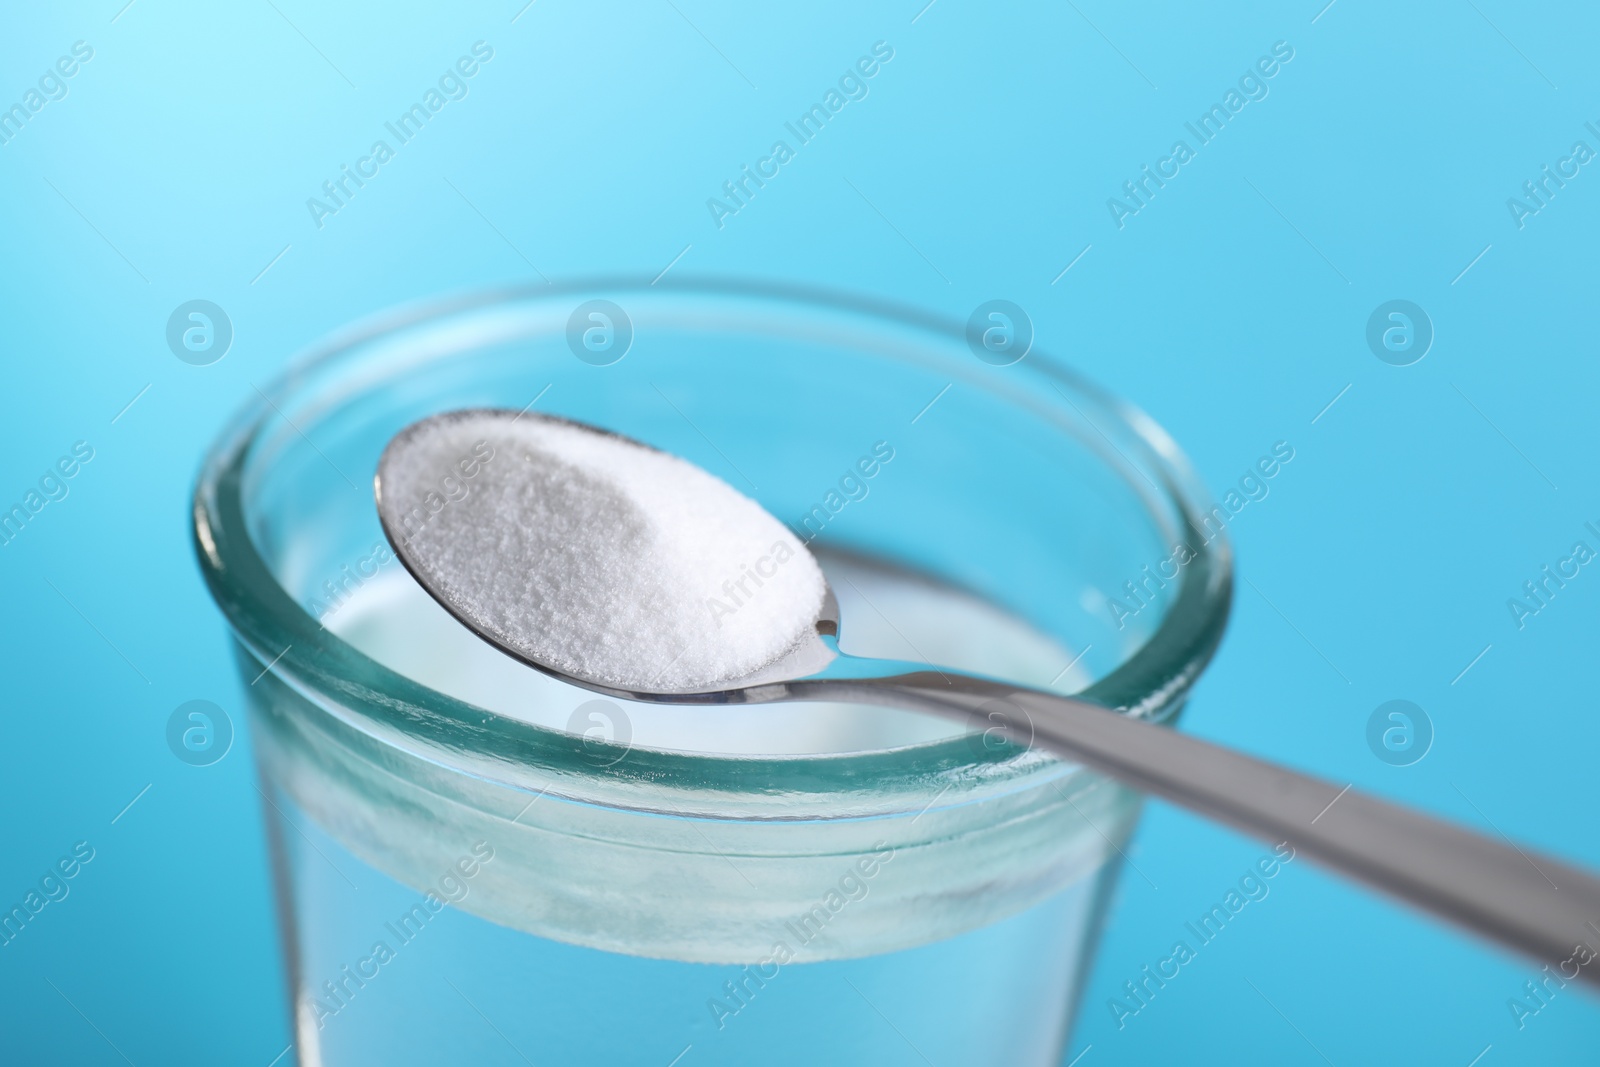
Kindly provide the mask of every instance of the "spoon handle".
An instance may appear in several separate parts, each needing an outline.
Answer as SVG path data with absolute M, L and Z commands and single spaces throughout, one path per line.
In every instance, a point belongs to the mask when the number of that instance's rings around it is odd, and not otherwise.
M 995 712 L 1015 718 L 1007 727 L 1016 740 L 1027 740 L 1030 719 L 1034 742 L 1058 755 L 1085 764 L 1124 783 L 1272 843 L 1284 841 L 1321 864 L 1528 955 L 1566 981 L 1579 977 L 1600 989 L 1600 879 L 1564 863 L 1526 850 L 1508 838 L 1498 841 L 1386 801 L 1079 700 L 931 672 L 918 672 L 882 681 L 884 685 L 917 705 L 946 714 L 956 711 L 994 726 Z

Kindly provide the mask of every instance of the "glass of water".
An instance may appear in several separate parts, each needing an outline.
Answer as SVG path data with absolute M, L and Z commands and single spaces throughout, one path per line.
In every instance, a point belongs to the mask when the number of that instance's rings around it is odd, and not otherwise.
M 1202 496 L 1183 458 L 1157 426 L 1035 351 L 1023 312 L 1009 304 L 967 325 L 838 295 L 729 284 L 606 282 L 498 293 L 418 310 L 353 331 L 300 363 L 229 427 L 208 458 L 195 493 L 195 535 L 203 572 L 236 637 L 278 888 L 298 1062 L 307 1067 L 399 1062 L 586 1064 L 1058 1064 L 1139 799 L 1112 781 L 1032 748 L 1029 726 L 1000 710 L 972 727 L 897 709 L 831 704 L 682 708 L 603 699 L 525 668 L 476 639 L 422 592 L 395 559 L 379 527 L 370 487 L 378 455 L 394 432 L 429 413 L 481 405 L 558 414 L 626 434 L 694 461 L 760 502 L 813 547 L 841 601 L 844 650 L 975 672 L 1096 700 L 1130 715 L 1171 722 L 1220 637 L 1231 593 L 1229 550 L 1199 522 Z M 472 470 L 509 458 L 477 454 L 436 495 L 440 509 L 472 491 Z

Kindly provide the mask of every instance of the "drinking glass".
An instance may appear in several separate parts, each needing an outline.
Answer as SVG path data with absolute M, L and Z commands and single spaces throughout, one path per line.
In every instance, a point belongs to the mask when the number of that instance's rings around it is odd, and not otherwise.
M 843 650 L 975 672 L 1092 699 L 1125 714 L 1171 723 L 1220 637 L 1231 594 L 1230 555 L 1185 460 L 1159 427 L 1039 352 L 1019 308 L 961 323 L 841 294 L 729 282 L 604 280 L 480 295 L 409 311 L 350 331 L 296 364 L 231 424 L 205 461 L 194 500 L 196 552 L 235 638 L 278 893 L 297 1061 L 306 1067 L 376 1063 L 701 1064 L 1059 1064 L 1139 798 L 1099 775 L 1033 748 L 1028 725 L 1000 711 L 971 726 L 889 708 L 826 704 L 679 708 L 600 699 L 511 661 L 470 634 L 418 589 L 383 540 L 371 494 L 377 457 L 395 432 L 423 416 L 461 407 L 494 407 L 580 419 L 688 458 L 758 501 L 811 545 L 841 600 Z M 439 490 L 441 508 L 473 489 L 466 475 Z

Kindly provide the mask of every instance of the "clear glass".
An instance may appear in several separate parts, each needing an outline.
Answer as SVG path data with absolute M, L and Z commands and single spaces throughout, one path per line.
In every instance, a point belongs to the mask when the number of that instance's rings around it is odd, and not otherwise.
M 1004 368 L 976 359 L 959 324 L 832 294 L 733 284 L 610 281 L 488 295 L 427 308 L 354 331 L 301 363 L 239 418 L 209 456 L 195 495 L 196 540 L 204 574 L 235 632 L 266 796 L 300 1063 L 336 1066 L 381 1062 L 729 1064 L 902 1063 L 1057 1064 L 1138 798 L 1099 776 L 1035 750 L 1007 724 L 968 729 L 894 709 L 836 706 L 669 708 L 601 701 L 508 661 L 447 620 L 386 554 L 369 487 L 378 454 L 394 431 L 422 416 L 464 406 L 528 407 L 616 430 L 701 463 L 810 538 L 840 595 L 845 650 L 934 663 L 1083 695 L 1129 714 L 1171 722 L 1220 637 L 1232 589 L 1228 551 L 1220 534 L 1208 540 L 1195 481 L 1173 444 L 1153 423 L 1034 352 Z M 600 367 L 575 356 L 568 319 L 591 299 L 614 301 L 631 321 L 632 342 L 621 361 Z M 868 477 L 857 460 L 891 453 Z

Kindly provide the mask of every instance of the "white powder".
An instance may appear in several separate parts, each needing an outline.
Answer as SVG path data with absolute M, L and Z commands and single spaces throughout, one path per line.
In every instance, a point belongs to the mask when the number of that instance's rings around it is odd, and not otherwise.
M 392 440 L 379 463 L 379 503 L 396 550 L 426 588 L 475 629 L 529 660 L 582 679 L 638 691 L 679 691 L 708 688 L 742 678 L 780 658 L 812 631 L 827 588 L 819 566 L 798 539 L 754 501 L 688 461 L 583 425 L 511 411 L 471 410 L 435 416 L 409 426 Z

